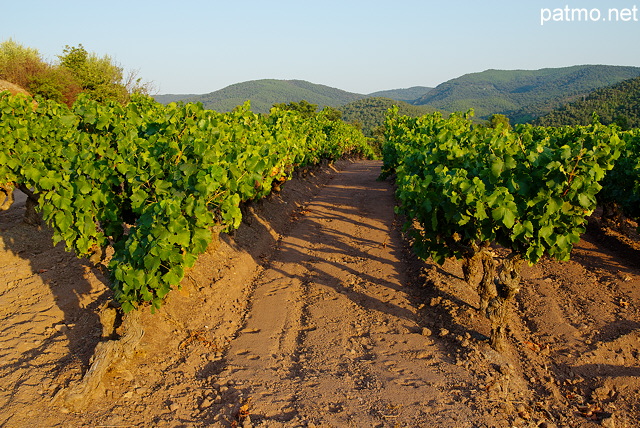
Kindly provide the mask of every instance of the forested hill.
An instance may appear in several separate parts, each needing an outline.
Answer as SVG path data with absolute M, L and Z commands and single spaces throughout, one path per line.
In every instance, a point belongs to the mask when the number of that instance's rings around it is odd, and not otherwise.
M 440 110 L 455 111 L 465 111 L 473 107 L 478 118 L 486 118 L 495 113 L 505 114 L 515 123 L 528 122 L 568 102 L 574 101 L 588 94 L 595 89 L 611 85 L 632 78 L 640 76 L 640 67 L 634 67 L 597 65 L 583 65 L 561 68 L 551 68 L 536 70 L 488 70 L 483 72 L 468 74 L 441 84 L 413 103 L 417 105 L 428 105 Z
M 250 99 L 252 111 L 259 113 L 268 113 L 273 104 L 282 103 L 297 102 L 304 100 L 321 108 L 325 106 L 337 107 L 355 100 L 365 98 L 366 95 L 353 93 L 323 85 L 311 83 L 303 80 L 287 80 L 263 79 L 234 84 L 217 91 L 191 98 L 181 99 L 185 102 L 201 102 L 205 108 L 223 112 L 227 112 Z
M 348 122 L 357 122 L 361 124 L 363 132 L 366 136 L 372 136 L 376 128 L 384 124 L 386 111 L 394 105 L 398 106 L 400 114 L 415 117 L 434 112 L 434 108 L 427 106 L 416 106 L 400 101 L 388 98 L 380 97 L 372 97 L 355 101 L 338 108 L 342 113 L 342 119 Z
M 545 126 L 578 125 L 585 125 L 592 122 L 594 113 L 598 115 L 601 123 L 606 124 L 617 123 L 624 128 L 640 128 L 640 77 L 626 80 L 617 84 L 596 90 L 582 100 L 567 104 L 537 119 L 534 123 Z
M 379 91 L 369 94 L 368 97 L 385 98 L 406 102 L 410 104 L 416 100 L 424 96 L 434 88 L 422 86 L 416 86 L 411 88 L 397 89 Z
M 408 88 L 379 91 L 368 95 L 349 92 L 335 88 L 302 80 L 289 80 L 263 79 L 234 84 L 217 91 L 202 95 L 192 94 L 172 94 L 154 95 L 155 100 L 163 104 L 179 101 L 186 102 L 201 102 L 207 108 L 223 112 L 231 110 L 247 100 L 251 100 L 252 110 L 256 112 L 268 112 L 273 104 L 305 101 L 318 105 L 320 109 L 325 106 L 338 107 L 356 100 L 372 97 L 382 97 L 404 102 L 411 103 L 434 88 L 419 86 Z

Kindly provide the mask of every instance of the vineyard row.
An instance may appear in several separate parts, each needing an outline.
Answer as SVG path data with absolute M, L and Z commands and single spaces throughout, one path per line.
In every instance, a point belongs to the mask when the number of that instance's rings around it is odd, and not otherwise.
M 294 169 L 349 155 L 372 157 L 372 150 L 359 130 L 322 112 L 308 117 L 298 112 L 274 108 L 269 115 L 256 115 L 250 111 L 248 103 L 229 113 L 217 113 L 196 104 L 161 105 L 148 97 L 136 96 L 126 105 L 115 103 L 101 104 L 82 97 L 71 108 L 51 101 L 36 103 L 24 96 L 12 96 L 0 92 L 0 195 L 6 199 L 0 203 L 5 209 L 11 205 L 13 189 L 17 186 L 29 195 L 29 202 L 37 205 L 43 219 L 53 230 L 55 243 L 62 241 L 79 256 L 98 261 L 104 258 L 110 246 L 114 251 L 108 265 L 115 298 L 126 312 L 146 303 L 157 309 L 169 291 L 179 285 L 186 271 L 207 248 L 214 233 L 236 229 L 241 221 L 240 203 L 265 197 L 276 186 L 290 178 Z
M 397 109 L 390 109 L 386 119 L 386 142 L 383 148 L 383 177 L 396 174 L 398 210 L 407 220 L 405 227 L 411 236 L 415 252 L 423 259 L 431 258 L 441 264 L 448 257 L 462 258 L 465 278 L 470 284 L 476 280 L 482 309 L 492 322 L 492 346 L 500 349 L 505 334 L 508 303 L 520 288 L 520 269 L 523 262 L 536 263 L 545 255 L 565 261 L 585 230 L 586 217 L 592 214 L 598 203 L 619 206 L 629 217 L 640 217 L 640 134 L 638 130 L 622 132 L 615 126 L 593 125 L 554 128 L 519 125 L 514 131 L 502 125 L 495 128 L 473 125 L 469 115 L 454 114 L 447 118 L 438 113 L 416 118 L 398 115 Z M 500 262 L 490 248 L 494 243 L 510 250 L 510 256 Z M 475 274 L 480 271 L 483 277 L 478 281 Z

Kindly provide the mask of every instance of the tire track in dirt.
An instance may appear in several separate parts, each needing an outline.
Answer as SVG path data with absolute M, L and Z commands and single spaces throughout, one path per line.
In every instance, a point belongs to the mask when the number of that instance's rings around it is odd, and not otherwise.
M 218 422 L 224 424 L 236 419 L 239 405 L 247 403 L 251 422 L 260 426 L 383 426 L 435 424 L 440 427 L 477 426 L 470 401 L 460 396 L 460 387 L 466 388 L 475 382 L 468 372 L 454 363 L 438 340 L 422 334 L 414 292 L 409 285 L 409 262 L 403 258 L 404 245 L 393 211 L 395 202 L 391 183 L 376 181 L 380 168 L 379 162 L 357 162 L 338 174 L 299 214 L 299 219 L 256 281 L 252 306 L 243 329 L 227 351 L 226 368 L 220 375 L 217 387 L 227 395 L 218 401 L 234 403 L 230 396 L 235 394 L 235 403 L 216 408 Z

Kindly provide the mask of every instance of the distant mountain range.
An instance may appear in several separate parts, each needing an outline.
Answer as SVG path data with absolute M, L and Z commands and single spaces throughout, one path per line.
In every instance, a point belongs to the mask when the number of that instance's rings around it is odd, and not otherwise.
M 379 111 L 384 103 L 380 98 L 393 100 L 411 105 L 427 107 L 426 111 L 465 111 L 473 107 L 477 119 L 487 119 L 494 113 L 506 114 L 513 123 L 529 122 L 569 102 L 585 98 L 591 91 L 640 76 L 640 67 L 596 65 L 582 65 L 570 67 L 529 70 L 487 70 L 482 72 L 467 74 L 443 83 L 434 88 L 420 86 L 404 89 L 395 89 L 367 94 L 359 94 L 301 80 L 287 80 L 263 79 L 234 84 L 217 91 L 201 95 L 159 95 L 154 98 L 163 104 L 175 101 L 192 102 L 201 102 L 205 108 L 221 111 L 229 111 L 250 99 L 253 112 L 267 113 L 273 104 L 305 101 L 322 107 L 329 106 L 344 110 L 345 119 L 353 116 L 355 109 L 364 108 Z M 367 119 L 367 123 L 381 123 L 380 114 L 374 122 Z M 370 114 L 364 112 L 359 120 L 364 123 L 363 118 Z M 357 102 L 374 97 L 379 100 Z
M 330 87 L 301 80 L 287 80 L 263 79 L 234 84 L 217 91 L 202 95 L 195 96 L 187 95 L 183 96 L 173 95 L 173 101 L 177 100 L 187 102 L 201 102 L 205 108 L 223 112 L 229 111 L 250 99 L 252 111 L 259 113 L 268 113 L 272 106 L 277 103 L 297 102 L 304 100 L 312 104 L 316 104 L 320 107 L 328 106 L 335 107 L 366 97 L 366 95 L 353 93 Z M 155 97 L 160 102 L 165 102 L 167 96 Z

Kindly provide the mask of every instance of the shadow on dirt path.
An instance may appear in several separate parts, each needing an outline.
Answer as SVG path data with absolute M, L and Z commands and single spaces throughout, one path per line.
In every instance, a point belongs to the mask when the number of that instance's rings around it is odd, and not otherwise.
M 0 241 L 3 256 L 0 266 L 0 407 L 29 404 L 39 392 L 53 393 L 73 380 L 79 378 L 89 365 L 89 359 L 101 335 L 100 322 L 97 313 L 98 306 L 105 301 L 107 290 L 104 277 L 70 253 L 65 252 L 62 244 L 53 247 L 51 233 L 45 226 L 35 227 L 24 223 L 24 195 L 16 195 L 16 201 L 9 211 L 0 212 Z M 11 426 L 10 418 L 3 421 Z

